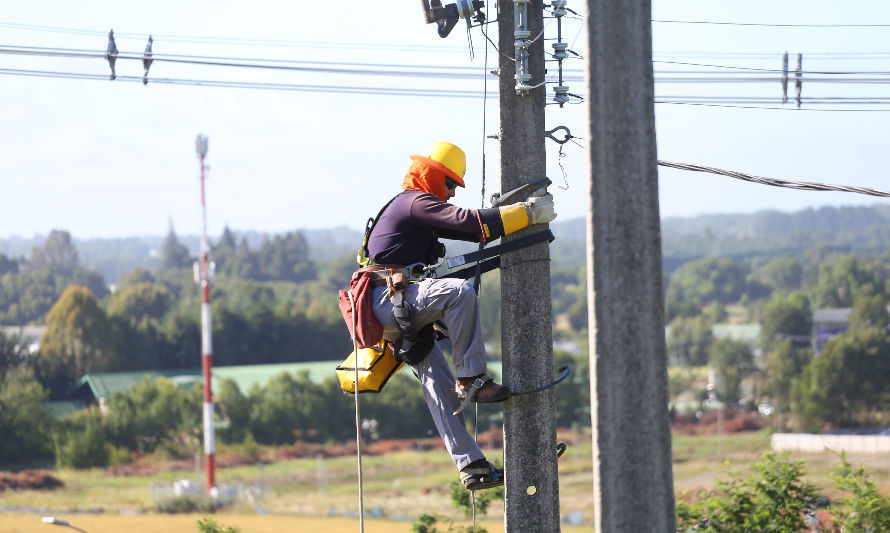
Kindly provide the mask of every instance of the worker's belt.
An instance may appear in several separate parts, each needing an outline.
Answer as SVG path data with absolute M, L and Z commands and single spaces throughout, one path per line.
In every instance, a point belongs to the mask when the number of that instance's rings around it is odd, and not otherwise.
M 362 269 L 370 273 L 372 286 L 377 287 L 387 286 L 396 291 L 403 291 L 406 287 L 407 280 L 411 275 L 409 269 L 400 265 L 390 264 L 375 264 Z
M 453 271 L 438 277 L 443 278 L 451 278 L 468 279 L 476 274 L 477 269 L 481 274 L 500 267 L 500 256 L 505 253 L 511 252 L 540 243 L 553 241 L 555 237 L 549 229 L 489 247 L 464 254 L 445 258 L 434 264 L 416 263 L 406 266 L 388 264 L 372 265 L 362 270 L 371 270 L 372 285 L 378 287 L 391 285 L 393 276 L 403 276 L 406 281 L 416 282 L 428 278 L 436 278 L 435 271 L 439 269 L 452 269 L 472 263 L 478 263 L 478 265 L 473 265 Z

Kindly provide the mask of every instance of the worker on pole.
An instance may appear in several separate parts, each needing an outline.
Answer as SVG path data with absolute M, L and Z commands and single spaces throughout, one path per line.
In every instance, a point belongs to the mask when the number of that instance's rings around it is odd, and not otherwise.
M 463 151 L 452 143 L 438 142 L 412 158 L 412 163 L 400 186 L 404 190 L 387 203 L 367 229 L 359 263 L 378 275 L 371 296 L 373 313 L 383 329 L 383 337 L 393 344 L 396 359 L 408 363 L 423 386 L 424 396 L 436 426 L 448 452 L 459 470 L 462 483 L 469 491 L 503 485 L 503 470 L 492 465 L 467 431 L 462 411 L 472 401 L 487 403 L 503 401 L 510 396 L 509 387 L 497 384 L 486 373 L 486 355 L 480 323 L 477 297 L 471 282 L 462 279 L 426 277 L 416 282 L 406 282 L 412 277 L 409 265 L 432 264 L 445 255 L 445 248 L 437 239 L 442 238 L 486 243 L 534 224 L 548 223 L 556 217 L 552 196 L 547 194 L 502 207 L 475 210 L 459 208 L 448 203 L 458 188 L 465 186 L 466 157 Z M 456 380 L 438 343 L 434 323 L 439 324 L 451 340 L 453 365 L 458 376 Z

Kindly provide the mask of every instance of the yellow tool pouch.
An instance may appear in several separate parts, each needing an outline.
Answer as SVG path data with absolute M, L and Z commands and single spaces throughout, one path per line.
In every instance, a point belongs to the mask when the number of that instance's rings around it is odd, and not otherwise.
M 355 394 L 356 366 L 356 358 L 358 366 L 359 393 L 379 393 L 391 377 L 405 364 L 395 360 L 391 349 L 384 338 L 377 346 L 359 349 L 357 359 L 355 352 L 351 353 L 341 365 L 335 368 L 343 393 Z

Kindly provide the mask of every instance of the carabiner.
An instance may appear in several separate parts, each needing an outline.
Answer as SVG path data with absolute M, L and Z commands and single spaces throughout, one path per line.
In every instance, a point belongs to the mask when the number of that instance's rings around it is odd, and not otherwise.
M 424 263 L 418 262 L 404 267 L 408 274 L 408 282 L 418 282 L 428 278 L 434 277 L 435 271 L 442 266 L 442 263 L 437 263 L 432 265 L 428 265 Z

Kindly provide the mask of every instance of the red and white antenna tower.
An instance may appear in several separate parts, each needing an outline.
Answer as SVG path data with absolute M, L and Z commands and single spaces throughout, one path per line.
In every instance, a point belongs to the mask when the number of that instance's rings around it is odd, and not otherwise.
M 202 331 L 202 361 L 204 390 L 203 401 L 204 443 L 206 470 L 206 486 L 207 494 L 212 497 L 216 496 L 215 475 L 215 438 L 213 418 L 214 410 L 211 383 L 212 353 L 212 337 L 210 300 L 209 295 L 212 282 L 215 264 L 210 261 L 210 251 L 207 233 L 205 190 L 205 158 L 208 148 L 208 140 L 206 136 L 198 135 L 196 139 L 196 150 L 200 160 L 200 178 L 202 217 L 202 234 L 201 241 L 200 262 L 194 265 L 196 283 L 200 286 L 202 300 L 201 307 Z

